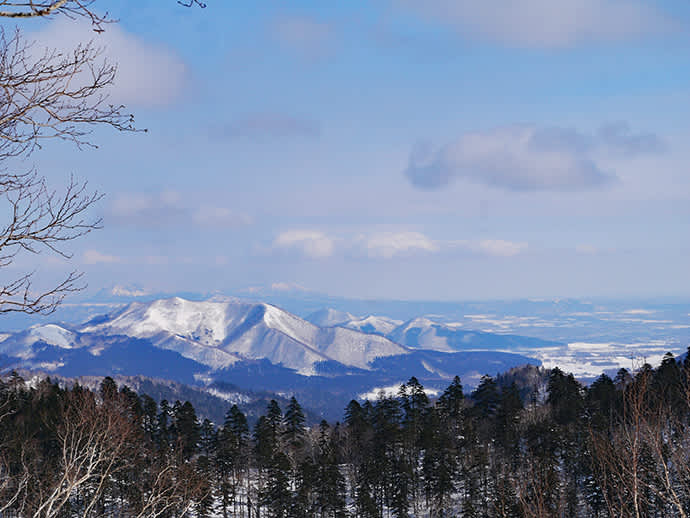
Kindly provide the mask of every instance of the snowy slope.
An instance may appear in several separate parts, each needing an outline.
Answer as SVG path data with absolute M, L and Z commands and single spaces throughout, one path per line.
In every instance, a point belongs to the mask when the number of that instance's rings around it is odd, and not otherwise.
M 404 322 L 400 320 L 396 320 L 386 317 L 370 315 L 364 318 L 351 320 L 341 324 L 344 327 L 367 333 L 384 335 L 388 335 L 390 333 Z
M 326 308 L 310 314 L 304 319 L 317 326 L 322 327 L 327 327 L 341 325 L 358 318 L 350 313 L 329 308 Z
M 402 324 L 386 335 L 391 340 L 410 348 L 440 351 L 445 352 L 479 350 L 524 350 L 557 345 L 557 343 L 535 338 L 516 335 L 489 333 L 479 331 L 463 329 L 462 324 L 454 323 L 442 324 L 422 317 L 413 319 Z
M 426 318 L 421 317 L 413 319 L 400 325 L 388 334 L 389 338 L 411 347 L 447 352 L 455 350 L 450 345 L 448 339 L 448 334 L 449 326 L 438 324 Z
M 240 300 L 195 302 L 176 297 L 147 303 L 133 303 L 109 319 L 82 327 L 81 332 L 94 334 L 119 335 L 148 339 L 158 347 L 176 351 L 186 357 L 205 364 L 214 369 L 226 368 L 239 359 L 265 359 L 308 375 L 315 373 L 315 364 L 327 361 L 336 361 L 348 366 L 366 368 L 375 358 L 408 353 L 407 349 L 384 338 L 346 329 L 324 329 L 269 304 L 244 302 Z
M 4 339 L 0 343 L 0 354 L 22 358 L 31 358 L 35 354 L 32 346 L 38 342 L 45 343 L 63 349 L 69 349 L 79 346 L 77 336 L 75 333 L 58 325 L 52 324 L 45 325 L 35 325 L 24 331 L 17 333 L 6 335 Z
M 336 326 L 343 327 L 366 333 L 373 334 L 386 335 L 402 324 L 403 321 L 381 316 L 370 315 L 365 317 L 358 317 L 350 313 L 330 308 L 325 308 L 310 314 L 304 319 L 320 327 L 331 327 Z
M 344 325 L 320 327 L 270 304 L 218 298 L 197 303 L 177 297 L 146 302 L 134 302 L 110 314 L 97 317 L 80 326 L 39 325 L 18 333 L 0 336 L 0 362 L 8 368 L 38 369 L 63 376 L 139 375 L 191 384 L 231 383 L 249 389 L 299 395 L 299 399 L 328 411 L 340 412 L 350 399 L 375 387 L 390 386 L 415 376 L 425 385 L 441 390 L 455 374 L 462 376 L 464 385 L 469 386 L 483 373 L 494 373 L 514 366 L 540 362 L 526 356 L 501 351 L 533 339 L 463 330 L 458 326 L 439 324 L 426 319 L 416 319 L 397 326 L 385 337 L 382 332 L 398 323 L 382 317 L 369 317 L 347 321 Z M 365 333 L 345 326 L 361 327 Z

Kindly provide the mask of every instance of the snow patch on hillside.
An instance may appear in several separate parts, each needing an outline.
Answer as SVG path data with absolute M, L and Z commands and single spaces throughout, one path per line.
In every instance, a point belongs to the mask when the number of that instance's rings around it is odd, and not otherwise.
M 351 320 L 342 324 L 345 327 L 367 333 L 378 333 L 376 334 L 386 335 L 390 333 L 399 326 L 403 324 L 403 321 L 377 316 L 371 315 L 364 318 Z
M 357 398 L 361 400 L 369 400 L 371 401 L 379 399 L 381 397 L 397 397 L 403 384 L 402 382 L 400 383 L 383 387 L 374 387 L 368 392 L 357 395 Z M 436 397 L 441 391 L 424 387 L 424 393 L 428 396 Z
M 208 393 L 225 401 L 232 404 L 239 405 L 249 403 L 252 399 L 248 395 L 237 392 L 225 392 L 214 388 L 207 389 Z
M 32 344 L 37 341 L 41 341 L 46 343 L 52 345 L 66 349 L 72 349 L 75 339 L 75 334 L 55 324 L 48 324 L 46 325 L 41 325 L 30 328 L 29 333 L 29 340 L 33 340 Z
M 358 318 L 350 313 L 330 308 L 326 308 L 310 314 L 304 319 L 320 327 L 324 327 L 342 325 Z

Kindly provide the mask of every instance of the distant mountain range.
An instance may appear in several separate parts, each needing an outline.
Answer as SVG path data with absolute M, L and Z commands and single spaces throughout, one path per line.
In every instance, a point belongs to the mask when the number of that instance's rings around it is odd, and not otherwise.
M 348 328 L 365 333 L 382 335 L 392 341 L 411 349 L 422 349 L 446 352 L 453 352 L 475 350 L 523 350 L 559 345 L 557 342 L 511 334 L 500 334 L 464 329 L 460 323 L 439 323 L 424 317 L 414 318 L 405 322 L 381 316 L 357 317 L 349 313 L 330 309 L 324 309 L 306 316 L 306 320 L 320 326 L 335 326 Z
M 0 337 L 0 367 L 37 369 L 65 376 L 102 375 L 140 375 L 211 387 L 229 383 L 247 389 L 299 394 L 319 409 L 333 403 L 333 395 L 342 402 L 359 394 L 405 381 L 414 375 L 428 387 L 444 388 L 454 375 L 460 375 L 469 387 L 484 373 L 495 374 L 521 364 L 540 364 L 536 359 L 509 351 L 542 347 L 550 342 L 525 337 L 468 331 L 449 324 L 439 324 L 427 319 L 416 319 L 406 322 L 375 316 L 360 317 L 332 310 L 323 310 L 302 319 L 273 305 L 228 298 L 193 301 L 175 297 L 147 302 L 135 302 L 79 325 L 42 324 Z

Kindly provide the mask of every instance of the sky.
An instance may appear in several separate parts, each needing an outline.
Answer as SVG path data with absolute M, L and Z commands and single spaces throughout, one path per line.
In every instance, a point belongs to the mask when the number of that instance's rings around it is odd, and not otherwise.
M 59 189 L 71 173 L 105 195 L 92 214 L 103 218 L 104 228 L 70 244 L 69 262 L 48 253 L 24 257 L 17 268 L 33 268 L 46 284 L 73 269 L 83 270 L 91 292 L 118 285 L 149 291 L 259 294 L 264 290 L 306 290 L 354 298 L 453 300 L 540 297 L 689 296 L 690 235 L 690 4 L 681 1 L 591 0 L 432 0 L 207 2 L 207 8 L 184 8 L 172 0 L 96 1 L 120 22 L 96 35 L 84 21 L 56 18 L 46 22 L 23 22 L 19 27 L 40 45 L 66 49 L 93 38 L 103 50 L 103 58 L 118 64 L 118 76 L 109 93 L 112 102 L 127 105 L 143 132 L 126 134 L 98 127 L 90 138 L 99 148 L 79 150 L 66 142 L 50 142 L 26 160 Z

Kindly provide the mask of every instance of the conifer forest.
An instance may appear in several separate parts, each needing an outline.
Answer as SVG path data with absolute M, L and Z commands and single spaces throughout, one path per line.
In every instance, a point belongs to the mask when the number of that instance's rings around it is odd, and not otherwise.
M 690 511 L 690 383 L 690 362 L 680 363 L 670 353 L 656 370 L 647 364 L 632 372 L 621 368 L 614 379 L 604 374 L 587 387 L 559 369 L 518 369 L 495 378 L 484 376 L 475 391 L 466 395 L 458 377 L 438 397 L 430 398 L 415 377 L 403 384 L 397 396 L 381 396 L 375 401 L 351 401 L 344 410 L 342 422 L 307 425 L 304 411 L 294 396 L 283 409 L 273 400 L 254 424 L 234 405 L 219 426 L 198 417 L 191 403 L 156 401 L 105 378 L 96 392 L 75 384 L 65 388 L 48 379 L 29 384 L 17 374 L 5 378 L 0 388 L 0 517 L 241 517 L 250 518 L 527 517 L 685 517 Z

